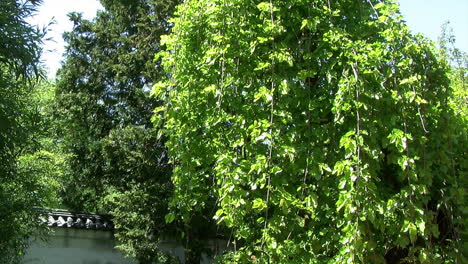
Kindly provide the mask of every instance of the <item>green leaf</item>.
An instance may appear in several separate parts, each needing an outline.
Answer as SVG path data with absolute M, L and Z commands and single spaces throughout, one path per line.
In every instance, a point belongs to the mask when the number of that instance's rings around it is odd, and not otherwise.
M 266 205 L 264 201 L 260 198 L 255 198 L 257 199 L 254 199 L 252 207 L 254 209 L 262 210 L 266 208 Z
M 268 2 L 262 2 L 258 4 L 257 7 L 260 10 L 264 12 L 269 12 L 270 10 L 270 3 Z
M 175 214 L 173 212 L 169 212 L 171 213 L 166 214 L 165 219 L 166 223 L 172 223 L 175 219 Z
M 408 226 L 409 236 L 410 234 L 410 239 L 412 243 L 415 243 L 417 239 L 417 231 L 416 226 L 412 223 L 411 222 Z

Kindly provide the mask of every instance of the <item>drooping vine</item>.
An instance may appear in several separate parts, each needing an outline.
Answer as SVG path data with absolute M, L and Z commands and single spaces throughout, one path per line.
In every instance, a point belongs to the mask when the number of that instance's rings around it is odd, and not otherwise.
M 410 33 L 398 13 L 398 6 L 391 1 L 337 1 L 271 0 L 266 2 L 241 0 L 185 1 L 175 20 L 173 33 L 163 39 L 167 49 L 163 57 L 169 78 L 155 85 L 153 93 L 167 103 L 156 112 L 155 122 L 164 128 L 169 140 L 167 145 L 175 165 L 173 180 L 175 192 L 171 202 L 172 212 L 167 219 L 186 219 L 193 213 L 210 207 L 219 225 L 228 227 L 233 233 L 237 250 L 226 254 L 222 260 L 227 263 L 392 263 L 400 261 L 435 263 L 442 259 L 455 262 L 460 255 L 454 245 L 458 229 L 446 222 L 455 211 L 445 210 L 442 205 L 456 207 L 461 204 L 446 192 L 456 184 L 446 178 L 449 172 L 460 176 L 464 171 L 452 165 L 454 152 L 443 141 L 461 140 L 449 132 L 456 126 L 443 126 L 448 122 L 454 122 L 452 110 L 444 103 L 450 95 L 447 67 L 436 55 L 430 43 Z

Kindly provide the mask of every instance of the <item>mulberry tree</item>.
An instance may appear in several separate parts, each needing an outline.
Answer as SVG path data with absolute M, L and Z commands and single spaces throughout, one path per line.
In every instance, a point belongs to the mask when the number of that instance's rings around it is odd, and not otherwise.
M 175 189 L 166 220 L 182 219 L 188 223 L 192 215 L 208 208 L 219 225 L 226 228 L 232 251 L 223 255 L 222 262 L 229 263 L 436 263 L 462 261 L 460 234 L 464 227 L 461 217 L 464 190 L 459 181 L 466 172 L 466 134 L 459 131 L 467 127 L 455 119 L 448 103 L 451 93 L 447 62 L 439 59 L 432 45 L 422 37 L 412 35 L 399 14 L 398 5 L 392 1 L 362 0 L 356 1 L 272 0 L 268 1 L 226 0 L 188 0 L 179 6 L 172 33 L 162 39 L 168 50 L 162 55 L 168 79 L 153 86 L 153 94 L 166 102 L 155 110 L 154 121 L 169 139 L 167 145 L 175 168 L 172 179 Z

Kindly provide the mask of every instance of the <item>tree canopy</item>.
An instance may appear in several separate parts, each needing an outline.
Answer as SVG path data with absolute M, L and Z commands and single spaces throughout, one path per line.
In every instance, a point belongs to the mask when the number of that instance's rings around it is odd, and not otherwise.
M 145 157 L 135 157 L 134 162 L 124 163 L 114 159 L 125 157 L 104 152 L 109 149 L 117 148 L 122 151 L 126 148 L 141 147 L 143 137 L 152 127 L 150 120 L 153 108 L 159 104 L 156 99 L 148 97 L 152 80 L 161 75 L 160 70 L 152 61 L 153 53 L 159 49 L 158 36 L 168 30 L 168 22 L 164 21 L 175 4 L 171 1 L 102 1 L 106 11 L 100 11 L 94 21 L 84 20 L 79 13 L 69 14 L 74 26 L 73 30 L 64 35 L 67 45 L 65 64 L 58 72 L 56 114 L 64 129 L 62 134 L 65 150 L 73 155 L 70 161 L 72 172 L 70 185 L 66 187 L 67 197 L 66 202 L 71 208 L 93 210 L 99 209 L 95 199 L 104 193 L 102 182 L 124 188 L 131 182 L 130 178 L 138 182 L 152 176 L 147 173 L 157 167 L 145 163 Z M 163 151 L 154 141 L 152 147 L 147 146 L 148 152 L 138 152 L 147 157 Z M 128 175 L 130 168 L 138 168 L 139 175 Z M 148 161 L 157 163 L 156 158 L 147 158 Z M 128 147 L 114 144 L 114 140 Z
M 158 258 L 160 252 L 157 247 L 160 234 L 170 229 L 172 225 L 166 225 L 164 219 L 167 209 L 168 198 L 171 194 L 170 170 L 163 138 L 158 138 L 151 122 L 152 110 L 161 103 L 156 99 L 150 97 L 150 88 L 154 80 L 162 76 L 161 67 L 153 61 L 154 53 L 160 50 L 159 35 L 169 33 L 170 25 L 168 21 L 178 1 L 171 0 L 107 1 L 100 1 L 105 9 L 98 12 L 96 18 L 91 21 L 82 18 L 81 14 L 72 12 L 69 16 L 74 25 L 72 31 L 65 33 L 64 38 L 67 43 L 64 64 L 58 73 L 56 97 L 55 118 L 61 128 L 57 136 L 61 139 L 61 151 L 67 155 L 67 173 L 64 177 L 63 186 L 64 205 L 73 210 L 109 213 L 113 216 L 117 229 L 116 236 L 119 241 L 119 247 L 125 255 L 133 257 L 142 263 L 150 263 Z
M 402 21 L 397 5 L 392 1 L 312 1 L 296 0 L 254 1 L 188 0 L 179 6 L 172 34 L 163 38 L 168 50 L 162 55 L 168 79 L 155 84 L 152 92 L 166 103 L 155 110 L 154 121 L 163 128 L 174 169 L 172 179 L 175 190 L 167 220 L 180 219 L 189 221 L 193 214 L 208 207 L 219 224 L 231 230 L 234 247 L 221 261 L 227 263 L 458 263 L 466 260 L 461 253 L 460 235 L 467 223 L 460 218 L 467 205 L 463 201 L 465 190 L 461 182 L 466 176 L 466 120 L 460 123 L 449 103 L 453 90 L 450 85 L 448 64 L 438 57 L 432 44 L 420 36 L 412 35 Z
M 41 52 L 40 43 L 44 32 L 27 23 L 26 19 L 35 11 L 36 6 L 28 1 L 5 0 L 0 3 L 0 202 L 0 263 L 15 263 L 19 260 L 27 245 L 29 239 L 37 228 L 37 222 L 34 218 L 34 211 L 32 206 L 43 206 L 49 189 L 41 177 L 26 169 L 21 157 L 34 151 L 36 146 L 34 138 L 37 122 L 40 117 L 32 106 L 33 102 L 29 100 L 40 73 L 39 58 Z

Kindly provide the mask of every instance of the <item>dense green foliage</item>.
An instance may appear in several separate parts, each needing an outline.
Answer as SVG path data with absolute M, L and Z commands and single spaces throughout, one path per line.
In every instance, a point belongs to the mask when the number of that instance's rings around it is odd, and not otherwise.
M 84 20 L 80 14 L 73 13 L 69 16 L 74 25 L 73 30 L 64 35 L 67 44 L 64 64 L 58 73 L 55 116 L 61 130 L 58 136 L 61 140 L 62 150 L 67 156 L 66 161 L 68 168 L 64 176 L 62 196 L 64 200 L 64 205 L 73 210 L 95 211 L 113 215 L 117 230 L 116 237 L 120 243 L 118 247 L 128 256 L 134 257 L 141 263 L 149 263 L 159 257 L 157 246 L 160 234 L 172 229 L 172 225 L 166 225 L 164 217 L 167 212 L 168 197 L 171 195 L 170 168 L 163 139 L 157 136 L 150 121 L 154 107 L 159 105 L 159 101 L 148 96 L 153 81 L 162 75 L 160 67 L 153 62 L 154 53 L 160 50 L 159 39 L 161 34 L 168 33 L 170 26 L 167 20 L 178 2 L 174 0 L 104 1 L 100 1 L 105 9 L 99 12 L 93 21 Z
M 41 1 L 27 1 L 4 0 L 0 4 L 0 61 L 4 67 L 8 67 L 8 70 L 18 76 L 29 77 L 38 73 L 38 62 L 41 51 L 39 44 L 44 34 L 39 30 L 26 22 L 26 18 L 30 17 L 36 10 L 36 6 Z
M 37 145 L 34 137 L 38 131 L 36 126 L 41 118 L 40 113 L 33 107 L 35 101 L 31 99 L 39 72 L 38 61 L 41 50 L 39 45 L 44 33 L 24 21 L 35 11 L 35 6 L 27 1 L 4 0 L 0 4 L 0 263 L 17 263 L 30 238 L 37 227 L 33 206 L 41 206 L 45 204 L 50 190 L 42 177 L 28 170 L 24 162 L 25 156 L 35 151 Z
M 220 260 L 225 263 L 460 263 L 467 260 L 463 256 L 460 235 L 466 228 L 466 219 L 460 218 L 466 209 L 463 201 L 467 164 L 466 115 L 454 112 L 450 102 L 452 93 L 448 64 L 438 58 L 432 45 L 419 36 L 412 36 L 398 14 L 398 6 L 391 1 L 328 1 L 278 0 L 267 2 L 239 0 L 187 0 L 179 7 L 172 34 L 163 39 L 168 49 L 163 58 L 169 77 L 167 81 L 157 83 L 153 90 L 156 97 L 165 100 L 166 104 L 156 109 L 155 122 L 162 127 L 174 166 L 173 181 L 175 190 L 167 220 L 182 219 L 189 222 L 193 215 L 208 208 L 220 225 L 229 228 L 236 249 Z M 466 110 L 466 101 L 459 106 Z
M 180 0 L 101 0 L 104 9 L 90 22 L 77 13 L 69 14 L 74 26 L 65 36 L 67 44 L 66 58 L 56 83 L 40 82 L 39 45 L 44 33 L 25 22 L 40 1 L 1 0 L 0 5 L 0 263 L 17 263 L 33 233 L 39 231 L 33 206 L 57 207 L 111 214 L 116 225 L 117 248 L 140 263 L 174 263 L 178 261 L 158 250 L 160 239 L 178 237 L 185 248 L 186 263 L 200 263 L 203 253 L 210 253 L 206 242 L 213 238 L 224 238 L 232 250 L 217 260 L 224 263 L 465 263 L 468 250 L 467 134 L 468 126 L 467 56 L 454 47 L 454 37 L 444 28 L 439 52 L 421 36 L 412 36 L 398 14 L 398 7 L 391 1 L 328 1 L 284 0 L 267 1 L 225 0 L 187 0 L 180 5 L 175 20 L 169 20 Z M 175 25 L 173 33 L 160 40 Z
M 28 128 L 30 139 L 27 146 L 18 158 L 18 164 L 19 172 L 27 177 L 33 176 L 41 185 L 43 190 L 42 201 L 38 206 L 53 208 L 59 208 L 62 204 L 62 200 L 59 196 L 65 174 L 67 170 L 66 161 L 66 154 L 61 152 L 57 135 L 57 127 L 53 117 L 55 93 L 55 85 L 50 82 L 42 81 L 35 86 L 25 98 L 27 98 L 26 112 L 28 113 L 29 124 Z

